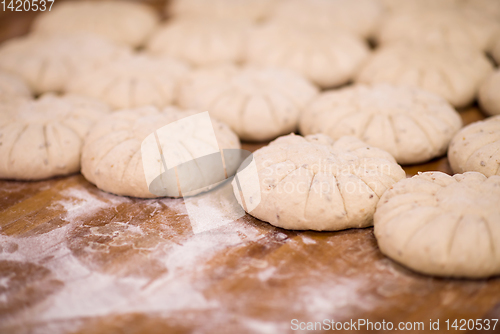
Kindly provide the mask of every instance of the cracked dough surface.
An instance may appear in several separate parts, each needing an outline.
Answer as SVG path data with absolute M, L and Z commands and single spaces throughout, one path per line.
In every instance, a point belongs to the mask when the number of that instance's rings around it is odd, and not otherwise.
M 442 47 L 430 46 L 412 47 L 408 45 L 397 44 L 382 47 L 373 54 L 364 65 L 355 80 L 360 83 L 388 83 L 414 86 L 442 96 L 455 107 L 464 107 L 473 102 L 476 97 L 480 84 L 493 70 L 493 66 L 483 54 L 475 50 L 467 48 L 455 49 L 447 49 Z
M 374 217 L 375 235 L 382 253 L 394 260 L 418 272 L 431 275 L 476 278 L 487 277 L 500 274 L 500 180 L 500 176 L 492 176 L 488 178 L 482 174 L 473 172 L 451 176 L 440 172 L 427 172 L 399 182 L 386 192 L 380 200 Z
M 32 35 L 10 39 L 0 46 L 0 69 L 14 73 L 23 78 L 36 95 L 47 92 L 62 92 L 69 79 L 79 73 L 90 71 L 101 65 L 122 55 L 128 51 L 96 36 L 80 33 L 82 34 L 67 34 L 46 36 Z
M 305 135 L 323 133 L 335 139 L 348 135 L 355 136 L 370 145 L 386 150 L 401 164 L 412 164 L 424 162 L 444 154 L 452 137 L 462 126 L 460 115 L 442 98 L 436 95 L 419 89 L 403 86 L 396 86 L 385 84 L 363 85 L 359 84 L 338 90 L 322 93 L 309 104 L 301 116 L 299 125 L 301 133 Z
M 196 113 L 189 111 L 181 111 L 171 107 L 162 110 L 152 107 L 143 107 L 138 109 L 119 111 L 108 116 L 97 123 L 90 132 L 86 139 L 82 154 L 82 173 L 87 180 L 95 185 L 100 189 L 118 195 L 146 198 L 158 197 L 149 191 L 142 161 L 141 144 L 148 135 L 168 124 Z M 240 149 L 239 138 L 222 122 L 212 119 L 215 135 L 220 149 Z M 204 142 L 202 138 L 197 140 L 197 133 L 186 132 L 186 141 L 188 145 L 183 147 L 182 154 L 193 155 L 192 151 L 209 144 Z M 161 164 L 159 160 L 157 169 L 161 170 Z M 162 149 L 165 150 L 166 143 L 162 143 Z
M 69 82 L 66 91 L 100 99 L 116 109 L 141 107 L 147 105 L 153 105 L 159 107 L 164 107 L 174 103 L 181 78 L 188 72 L 188 67 L 182 62 L 172 59 L 150 57 L 146 55 L 133 55 L 120 58 L 107 63 L 91 71 L 76 76 Z
M 109 112 L 109 108 L 100 102 L 87 98 L 69 95 L 61 97 L 50 94 L 46 94 L 36 100 L 18 101 L 14 103 L 0 104 L 0 178 L 23 180 L 38 180 L 60 175 L 66 175 L 80 171 L 80 158 L 83 141 L 87 133 L 95 122 Z
M 317 93 L 317 89 L 301 76 L 286 70 L 271 68 L 255 68 L 251 67 L 239 68 L 231 66 L 203 69 L 192 73 L 182 82 L 179 98 L 179 105 L 187 109 L 206 110 L 212 115 L 228 124 L 238 135 L 242 140 L 262 141 L 275 138 L 280 135 L 290 133 L 296 129 L 300 113 L 306 105 Z
M 496 115 L 500 114 L 500 70 L 497 70 L 484 81 L 481 85 L 479 91 L 479 102 L 481 107 L 483 111 L 490 115 Z
M 254 152 L 253 157 L 255 161 L 260 182 L 260 190 L 261 202 L 249 214 L 273 225 L 288 229 L 330 231 L 371 226 L 374 211 L 380 196 L 395 183 L 405 177 L 405 173 L 389 153 L 369 146 L 354 137 L 343 137 L 336 141 L 322 134 L 303 137 L 292 134 L 277 139 L 268 145 Z M 246 184 L 244 179 L 239 178 L 239 182 L 244 193 L 256 188 L 251 184 Z M 233 188 L 237 198 L 241 203 L 236 184 L 233 180 Z M 257 197 L 251 193 L 250 200 Z
M 458 132 L 451 141 L 448 152 L 448 158 L 453 171 L 456 173 L 463 173 L 469 171 L 474 171 L 482 173 L 487 176 L 500 175 L 500 115 L 488 118 L 486 120 L 473 123 L 467 126 Z
M 0 71 L 0 103 L 5 102 L 9 102 L 18 99 L 28 99 L 32 98 L 32 94 L 30 89 L 26 83 L 17 75 L 2 71 Z
M 370 52 L 365 42 L 360 38 L 352 34 L 332 29 L 320 29 L 316 27 L 303 27 L 299 29 L 293 24 L 272 23 L 254 29 L 250 36 L 248 48 L 247 61 L 251 64 L 283 67 L 299 73 L 321 88 L 338 86 L 346 83 L 354 77 L 362 63 L 366 60 Z
M 51 34 L 62 31 L 70 33 L 79 32 L 87 32 L 96 34 L 102 37 L 121 44 L 136 47 L 143 44 L 147 38 L 157 26 L 159 22 L 159 18 L 156 12 L 148 6 L 137 2 L 123 1 L 74 1 L 70 2 L 56 3 L 51 11 L 47 11 L 36 17 L 33 24 L 33 30 L 38 33 Z

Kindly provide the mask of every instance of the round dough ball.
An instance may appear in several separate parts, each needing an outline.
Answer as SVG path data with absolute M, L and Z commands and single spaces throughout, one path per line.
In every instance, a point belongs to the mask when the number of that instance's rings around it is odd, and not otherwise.
M 272 19 L 283 21 L 300 26 L 312 26 L 324 29 L 338 30 L 339 29 L 347 31 L 364 38 L 370 37 L 374 32 L 378 25 L 383 13 L 383 8 L 379 2 L 374 0 L 311 0 L 307 1 L 299 0 L 288 0 L 280 2 Z
M 54 7 L 51 11 L 46 11 L 36 17 L 33 24 L 33 30 L 40 33 L 51 34 L 62 31 L 70 33 L 79 32 L 87 32 L 96 34 L 102 37 L 118 43 L 134 47 L 141 46 L 159 23 L 159 17 L 153 9 L 146 5 L 135 2 L 125 1 L 72 1 L 68 2 L 56 3 Z
M 479 91 L 479 99 L 480 105 L 483 111 L 490 115 L 495 115 L 500 114 L 500 70 L 498 70 L 486 79 L 487 80 L 481 84 Z
M 50 94 L 45 94 L 41 98 L 34 100 L 17 101 L 13 103 L 0 104 L 0 178 L 23 180 L 38 180 L 60 175 L 66 175 L 80 171 L 80 159 L 82 143 L 87 133 L 96 121 L 109 112 L 109 108 L 100 102 L 87 98 L 69 95 L 60 97 Z
M 492 46 L 490 52 L 491 55 L 497 64 L 498 65 L 500 65 L 500 32 L 494 40 L 493 39 Z
M 162 27 L 156 31 L 147 45 L 147 50 L 152 54 L 168 56 L 183 60 L 195 66 L 203 66 L 229 62 L 236 63 L 242 61 L 246 45 L 247 36 L 250 25 L 245 23 L 232 20 L 183 19 L 170 21 Z
M 149 191 L 142 160 L 141 144 L 150 134 L 168 124 L 194 114 L 196 112 L 180 111 L 174 108 L 167 108 L 161 111 L 153 107 L 144 107 L 139 109 L 118 111 L 99 121 L 93 128 L 86 139 L 82 154 L 82 173 L 88 181 L 96 185 L 100 189 L 118 195 L 146 198 L 160 197 Z M 224 123 L 211 119 L 217 140 L 220 149 L 240 149 L 240 144 L 238 138 Z M 200 148 L 211 144 L 199 140 L 196 133 L 186 132 L 186 140 L 180 145 L 186 150 L 182 153 L 191 156 Z M 180 197 L 176 189 L 167 189 L 169 197 Z M 162 163 L 158 160 L 158 170 L 162 170 Z M 165 143 L 162 142 L 162 150 L 166 153 Z
M 448 152 L 448 158 L 453 171 L 456 173 L 463 173 L 469 171 L 474 171 L 482 173 L 487 176 L 500 175 L 500 115 L 485 120 L 473 123 L 464 128 L 455 135 L 450 144 Z
M 280 138 L 253 153 L 260 189 L 256 187 L 252 178 L 238 177 L 239 187 L 233 179 L 233 189 L 236 197 L 242 207 L 246 209 L 240 197 L 240 187 L 246 203 L 250 202 L 255 198 L 260 198 L 260 202 L 249 214 L 272 225 L 287 229 L 330 231 L 371 226 L 374 210 L 381 195 L 395 183 L 405 177 L 405 173 L 390 154 L 380 149 L 371 147 L 354 137 L 343 137 L 335 142 L 327 136 L 320 134 L 303 137 L 292 134 Z
M 194 72 L 185 79 L 181 86 L 179 97 L 179 104 L 184 108 L 210 111 L 211 115 L 227 123 L 238 135 L 242 140 L 257 141 L 269 140 L 294 131 L 297 127 L 299 115 L 306 105 L 317 93 L 317 89 L 306 80 L 294 73 L 284 70 L 272 68 L 239 68 L 232 66 L 226 66 L 216 68 L 204 69 Z
M 30 89 L 27 85 L 19 76 L 12 74 L 6 72 L 0 71 L 0 103 L 13 101 L 19 99 L 28 99 L 32 98 L 32 94 Z
M 361 64 L 365 61 L 369 54 L 369 50 L 366 44 L 359 38 L 350 34 L 331 29 L 320 29 L 309 27 L 298 29 L 288 24 L 270 24 L 255 29 L 251 34 L 248 48 L 247 61 L 252 64 L 282 67 L 289 69 L 301 74 L 321 88 L 338 86 L 346 83 L 353 78 Z
M 475 50 L 469 49 L 449 49 L 433 46 L 411 47 L 407 45 L 398 44 L 383 47 L 376 51 L 363 67 L 357 77 L 357 82 L 364 83 L 387 83 L 414 86 L 442 96 L 455 107 L 464 107 L 473 102 L 477 94 L 479 86 L 483 79 L 493 72 L 493 66 L 483 54 Z
M 418 272 L 431 275 L 476 278 L 481 278 L 500 274 L 500 208 L 500 176 L 486 177 L 476 171 L 452 176 L 439 172 L 427 172 L 399 182 L 383 194 L 380 200 L 374 217 L 375 235 L 382 253 L 394 260 Z
M 383 149 L 388 152 L 401 164 L 412 164 L 421 163 L 445 154 L 452 136 L 463 126 L 460 116 L 443 98 L 416 88 L 383 84 L 357 85 L 323 93 L 311 102 L 301 116 L 300 123 L 300 132 L 305 135 L 323 133 L 334 139 L 338 139 L 343 136 L 352 135 L 364 141 L 369 145 Z
M 176 93 L 181 79 L 188 71 L 188 67 L 180 61 L 164 58 L 155 58 L 144 55 L 134 55 L 117 59 L 102 65 L 94 70 L 77 75 L 69 82 L 66 91 L 100 99 L 116 109 L 127 108 L 133 108 L 148 105 L 153 105 L 159 107 L 164 107 L 173 103 L 176 98 Z
M 68 34 L 45 36 L 33 35 L 11 39 L 0 46 L 0 69 L 16 74 L 23 78 L 36 95 L 46 92 L 61 92 L 69 79 L 79 73 L 91 71 L 101 64 L 106 63 L 128 52 L 128 51 L 96 36 L 83 34 Z

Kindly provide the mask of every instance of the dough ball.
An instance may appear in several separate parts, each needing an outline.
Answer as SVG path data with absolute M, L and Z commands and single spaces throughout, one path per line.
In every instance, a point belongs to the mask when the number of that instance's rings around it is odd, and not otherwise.
M 164 107 L 173 103 L 176 98 L 176 93 L 181 79 L 188 71 L 188 67 L 180 61 L 164 58 L 155 58 L 144 55 L 135 55 L 123 57 L 106 63 L 92 71 L 81 73 L 73 78 L 67 86 L 66 91 L 100 99 L 116 109 L 133 108 L 148 105 L 153 105 L 159 107 Z
M 361 83 L 387 83 L 414 86 L 442 96 L 455 107 L 465 107 L 474 101 L 480 84 L 493 70 L 493 66 L 483 54 L 471 49 L 449 49 L 431 46 L 421 47 L 411 47 L 407 45 L 398 44 L 383 47 L 375 52 L 362 68 L 356 80 Z
M 86 32 L 93 33 L 112 41 L 129 46 L 136 47 L 143 44 L 147 38 L 157 26 L 159 22 L 159 18 L 156 12 L 148 6 L 136 2 L 124 1 L 73 1 L 69 2 L 56 3 L 51 11 L 46 11 L 36 17 L 33 24 L 33 31 L 40 33 L 51 34 L 63 31 L 68 33 L 81 32 Z
M 242 140 L 257 141 L 269 140 L 294 131 L 297 127 L 299 115 L 309 101 L 317 94 L 317 90 L 314 86 L 297 74 L 284 70 L 272 68 L 255 68 L 251 67 L 239 68 L 232 66 L 204 69 L 194 72 L 182 83 L 179 98 L 179 104 L 184 108 L 210 111 L 211 115 L 227 123 L 238 135 Z
M 80 159 L 82 143 L 87 133 L 96 121 L 109 112 L 109 108 L 100 102 L 87 98 L 69 95 L 60 97 L 50 94 L 46 94 L 36 100 L 29 100 L 0 104 L 0 178 L 23 180 L 38 180 L 60 175 L 66 175 L 80 171 Z
M 287 229 L 330 231 L 371 226 L 376 204 L 382 194 L 395 183 L 405 177 L 405 173 L 390 154 L 380 149 L 369 146 L 354 137 L 343 137 L 335 141 L 322 134 L 303 137 L 292 134 L 279 138 L 268 145 L 254 152 L 253 157 L 258 175 L 260 189 L 256 188 L 252 178 L 238 177 L 239 187 L 233 179 L 233 187 L 236 198 L 246 211 L 249 204 L 256 207 L 248 213 L 257 218 L 279 227 Z M 245 202 L 244 206 L 240 196 L 240 186 Z M 252 203 L 257 198 L 261 198 L 259 203 Z
M 463 126 L 460 116 L 443 98 L 416 88 L 401 86 L 394 86 L 386 84 L 375 84 L 373 85 L 357 85 L 323 93 L 311 102 L 301 116 L 300 123 L 300 132 L 305 135 L 323 133 L 336 140 L 344 136 L 354 136 L 362 140 L 371 146 L 380 148 L 390 153 L 400 164 L 412 164 L 425 162 L 435 157 L 445 154 L 452 136 Z
M 492 46 L 490 52 L 491 55 L 497 64 L 498 65 L 500 65 L 500 32 L 494 40 L 493 39 Z
M 500 274 L 500 208 L 500 176 L 486 177 L 476 171 L 452 176 L 439 172 L 427 172 L 399 182 L 383 194 L 380 200 L 374 217 L 375 235 L 382 253 L 394 260 L 418 272 L 431 275 L 473 278 L 481 278 Z
M 359 38 L 351 34 L 342 32 L 332 29 L 322 29 L 310 27 L 297 28 L 289 24 L 270 24 L 255 29 L 251 35 L 248 48 L 248 62 L 259 65 L 277 66 L 289 69 L 301 74 L 320 87 L 324 88 L 338 86 L 346 83 L 353 78 L 361 64 L 365 61 L 369 54 L 369 50 L 366 44 Z
M 146 198 L 160 197 L 149 191 L 142 159 L 141 145 L 150 134 L 166 125 L 192 115 L 197 112 L 181 111 L 171 107 L 161 111 L 153 107 L 143 107 L 138 109 L 118 111 L 106 117 L 96 124 L 86 139 L 82 155 L 82 173 L 88 181 L 96 185 L 100 189 L 118 195 Z M 213 126 L 217 140 L 220 149 L 240 149 L 240 144 L 238 138 L 227 125 L 212 118 Z M 197 138 L 198 133 L 192 131 L 197 128 L 193 127 L 187 130 L 185 140 L 178 144 L 183 148 L 181 153 L 195 160 L 195 153 L 204 149 L 211 144 Z M 180 197 L 176 183 L 175 189 L 167 189 L 169 197 Z M 173 144 L 160 140 L 163 153 L 168 152 L 166 145 Z M 164 171 L 162 162 L 158 159 L 158 170 Z M 203 174 L 202 170 L 192 174 L 194 179 L 197 173 Z
M 124 49 L 98 37 L 83 33 L 81 34 L 67 34 L 46 36 L 32 35 L 12 39 L 0 45 L 0 69 L 16 74 L 23 78 L 36 95 L 46 92 L 61 92 L 69 79 L 79 73 L 91 71 L 99 65 L 110 61 L 128 52 Z
M 463 173 L 469 171 L 474 171 L 482 173 L 487 176 L 500 175 L 500 115 L 485 120 L 473 123 L 464 128 L 455 135 L 450 144 L 448 152 L 449 161 L 453 171 L 456 173 Z
M 6 72 L 0 71 L 0 103 L 13 101 L 19 99 L 28 99 L 32 98 L 32 94 L 30 89 L 27 85 L 19 76 L 12 74 Z
M 488 77 L 486 81 L 481 84 L 479 91 L 479 99 L 480 105 L 483 111 L 490 115 L 496 115 L 500 114 L 500 70 L 498 70 Z
M 229 19 L 241 21 L 258 21 L 267 18 L 273 11 L 276 4 L 279 0 L 209 0 L 172 0 L 167 6 L 167 12 L 175 17 L 184 17 L 220 19 Z
M 276 12 L 273 18 L 279 21 L 284 21 L 299 26 L 314 26 L 319 28 L 337 30 L 341 29 L 347 31 L 364 38 L 371 36 L 377 27 L 383 13 L 383 8 L 378 0 L 312 0 L 308 1 L 298 0 L 287 0 L 280 2 L 276 9 Z
M 156 31 L 147 45 L 147 50 L 153 54 L 174 57 L 185 61 L 195 66 L 203 66 L 229 62 L 236 63 L 242 61 L 246 45 L 247 36 L 250 25 L 245 23 L 232 20 L 188 19 L 181 19 L 170 21 L 162 27 Z

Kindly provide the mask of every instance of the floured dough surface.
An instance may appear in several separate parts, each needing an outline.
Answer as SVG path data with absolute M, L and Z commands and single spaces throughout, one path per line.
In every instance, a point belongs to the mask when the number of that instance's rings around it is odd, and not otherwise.
M 323 93 L 313 100 L 302 114 L 300 121 L 300 132 L 305 135 L 323 133 L 335 139 L 348 135 L 357 137 L 371 146 L 378 147 L 392 154 L 398 163 L 405 164 L 412 164 L 424 162 L 444 154 L 452 137 L 462 126 L 460 115 L 442 98 L 436 95 L 419 89 L 403 86 L 396 86 L 385 84 L 363 85 L 359 84 L 338 90 Z
M 483 111 L 490 115 L 496 115 L 500 114 L 500 70 L 497 70 L 484 81 L 481 85 L 479 91 L 479 102 L 481 107 Z
M 412 47 L 408 45 L 399 44 L 382 47 L 376 51 L 361 69 L 357 77 L 356 81 L 360 83 L 387 83 L 414 86 L 442 96 L 455 107 L 463 107 L 473 102 L 476 97 L 480 84 L 493 70 L 493 66 L 481 52 L 469 48 L 451 49 L 434 46 Z
M 0 103 L 13 101 L 19 99 L 28 99 L 32 98 L 32 94 L 30 89 L 26 83 L 19 76 L 9 73 L 0 70 Z
M 97 68 L 93 71 L 85 72 L 72 78 L 65 90 L 70 92 L 100 99 L 116 109 L 125 108 L 133 108 L 148 105 L 153 105 L 159 107 L 164 107 L 173 103 L 176 98 L 176 93 L 181 79 L 188 71 L 188 67 L 182 62 L 172 59 L 150 57 L 146 55 L 132 55 L 113 60 Z
M 0 45 L 0 69 L 14 73 L 23 78 L 35 94 L 47 92 L 61 92 L 69 79 L 79 73 L 91 71 L 100 65 L 126 53 L 127 50 L 100 38 L 92 35 L 82 33 L 80 34 L 67 34 L 46 36 L 32 35 L 12 39 Z
M 317 94 L 317 89 L 301 76 L 289 71 L 272 68 L 259 68 L 249 67 L 239 68 L 232 66 L 224 66 L 214 68 L 202 69 L 189 75 L 182 84 L 180 92 L 179 103 L 184 108 L 209 111 L 211 115 L 227 123 L 238 135 L 242 140 L 261 141 L 275 138 L 280 135 L 290 133 L 296 129 L 300 113 L 308 102 Z
M 324 88 L 343 85 L 353 78 L 361 64 L 365 61 L 369 54 L 369 49 L 362 39 L 352 34 L 332 29 L 321 29 L 317 27 L 302 27 L 298 28 L 294 25 L 289 23 L 272 23 L 257 28 L 252 32 L 249 43 L 247 61 L 252 64 L 274 66 L 286 68 L 301 74 L 318 86 Z
M 467 126 L 456 134 L 450 144 L 448 154 L 448 158 L 453 171 L 456 173 L 462 173 L 470 171 L 474 171 L 482 173 L 487 176 L 500 175 L 500 115 L 494 117 L 488 118 L 486 120 L 473 123 Z
M 69 95 L 60 97 L 50 94 L 46 94 L 36 100 L 19 101 L 12 103 L 0 104 L 0 178 L 23 180 L 36 180 L 78 172 L 80 168 L 80 161 L 81 149 L 85 136 L 96 121 L 109 113 L 109 108 L 100 102 L 87 98 Z
M 427 172 L 399 182 L 381 196 L 374 218 L 375 234 L 381 251 L 390 258 L 418 272 L 431 275 L 474 278 L 482 278 L 500 274 L 500 189 L 500 176 L 492 176 L 488 178 L 482 174 L 473 172 L 451 176 L 440 172 Z
M 234 194 L 245 209 L 239 196 L 240 186 L 247 204 L 254 198 L 260 198 L 260 203 L 249 214 L 273 225 L 288 229 L 330 231 L 371 226 L 374 210 L 381 195 L 395 183 L 405 177 L 405 173 L 388 152 L 367 145 L 354 137 L 344 137 L 335 141 L 321 134 L 304 137 L 291 134 L 279 138 L 268 145 L 254 152 L 253 157 L 255 161 L 260 183 L 260 195 L 251 192 L 259 190 L 247 179 L 238 177 L 239 186 L 233 181 Z
M 156 12 L 148 6 L 137 2 L 123 1 L 74 1 L 70 2 L 56 3 L 51 11 L 45 11 L 34 20 L 33 27 L 34 32 L 49 34 L 58 33 L 62 31 L 69 33 L 80 32 L 87 32 L 96 34 L 115 42 L 134 47 L 141 45 L 157 26 L 159 22 L 159 18 Z
M 250 28 L 249 24 L 232 20 L 200 19 L 187 18 L 170 21 L 156 31 L 147 44 L 147 50 L 151 53 L 157 55 L 162 55 L 180 59 L 189 63 L 195 66 L 204 66 L 230 62 L 237 63 L 242 61 L 245 50 L 247 36 Z
M 177 17 L 209 18 L 214 19 L 229 19 L 241 21 L 259 21 L 268 17 L 272 14 L 274 7 L 281 0 L 212 0 L 208 1 L 204 0 L 172 0 L 167 5 L 167 13 Z
M 143 107 L 138 109 L 119 111 L 108 116 L 96 124 L 86 139 L 82 155 L 82 173 L 88 181 L 96 185 L 100 189 L 118 195 L 146 198 L 159 197 L 149 191 L 142 159 L 141 144 L 152 133 L 166 125 L 196 113 L 196 112 L 181 111 L 174 108 L 167 108 L 161 111 L 153 107 Z M 240 149 L 239 138 L 222 122 L 212 119 L 213 126 L 219 149 Z M 196 152 L 211 145 L 204 141 L 203 137 L 199 138 L 195 126 L 186 130 L 185 140 L 180 144 L 182 155 L 192 156 Z M 171 197 L 179 197 L 176 184 L 174 189 L 167 189 Z M 172 143 L 161 141 L 162 150 L 167 154 L 166 146 Z M 158 170 L 162 170 L 162 161 L 157 161 Z

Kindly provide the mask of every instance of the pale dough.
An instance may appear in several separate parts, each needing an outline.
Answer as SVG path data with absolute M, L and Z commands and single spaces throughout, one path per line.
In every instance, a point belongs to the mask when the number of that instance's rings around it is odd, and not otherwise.
M 94 123 L 109 112 L 109 108 L 100 102 L 87 98 L 75 96 L 64 96 L 60 97 L 50 94 L 46 94 L 36 100 L 17 101 L 12 103 L 0 104 L 0 178 L 23 180 L 38 180 L 60 175 L 66 175 L 80 171 L 80 159 L 81 149 L 84 138 Z
M 227 123 L 238 135 L 242 140 L 261 141 L 273 139 L 283 134 L 287 134 L 295 130 L 297 126 L 299 115 L 306 105 L 317 93 L 317 89 L 309 82 L 297 74 L 284 70 L 269 68 L 255 68 L 251 67 L 239 68 L 232 66 L 225 66 L 213 68 L 204 69 L 191 73 L 182 84 L 179 96 L 179 105 L 185 108 L 208 111 L 215 117 Z
M 183 62 L 172 59 L 151 57 L 143 54 L 123 57 L 109 62 L 91 71 L 80 74 L 71 79 L 67 86 L 66 91 L 100 99 L 116 109 L 133 108 L 148 105 L 163 107 L 170 105 L 175 101 L 179 83 L 183 76 L 187 74 L 189 68 Z
M 152 33 L 159 23 L 159 18 L 156 12 L 148 6 L 137 2 L 125 1 L 73 1 L 69 2 L 55 3 L 51 11 L 46 11 L 35 18 L 33 25 L 33 30 L 38 33 L 51 34 L 63 31 L 68 33 L 79 32 L 83 32 L 94 33 L 102 37 L 121 44 L 136 47 L 142 45 L 148 36 Z
M 439 172 L 427 172 L 399 182 L 386 192 L 380 199 L 374 218 L 375 234 L 381 251 L 390 258 L 418 272 L 431 275 L 473 278 L 482 278 L 500 274 L 500 176 L 487 177 L 477 172 L 471 172 L 452 176 Z
M 361 69 L 356 81 L 362 83 L 388 83 L 414 86 L 442 96 L 455 107 L 464 107 L 473 102 L 476 97 L 480 83 L 493 71 L 493 67 L 484 54 L 478 51 L 469 48 L 457 49 L 451 49 L 435 46 L 413 46 L 397 44 L 382 47 L 376 51 Z
M 486 120 L 473 123 L 464 128 L 456 134 L 450 144 L 448 154 L 448 158 L 453 171 L 456 173 L 461 173 L 469 171 L 474 171 L 482 173 L 487 176 L 500 175 L 500 115 L 494 117 L 488 118 Z
M 8 102 L 19 99 L 28 99 L 32 98 L 32 94 L 30 89 L 26 83 L 19 76 L 2 71 L 0 71 L 0 103 L 4 102 Z
M 303 135 L 322 133 L 327 135 L 334 139 L 349 135 L 355 136 L 372 146 L 381 148 L 392 154 L 398 163 L 405 164 L 421 163 L 444 154 L 452 137 L 462 126 L 460 115 L 442 98 L 436 95 L 419 89 L 402 86 L 394 86 L 386 84 L 363 85 L 359 84 L 338 90 L 329 91 L 321 94 L 308 105 L 300 120 L 300 130 Z
M 371 147 L 353 137 L 343 137 L 336 141 L 322 134 L 303 137 L 292 134 L 287 136 L 281 137 L 253 153 L 253 157 L 260 182 L 260 194 L 252 192 L 259 191 L 252 182 L 243 177 L 233 181 L 233 189 L 240 204 L 245 208 L 240 197 L 240 186 L 245 199 L 245 204 L 249 204 L 255 198 L 260 198 L 260 202 L 249 214 L 272 225 L 288 229 L 330 231 L 371 226 L 376 205 L 383 193 L 395 183 L 405 177 L 405 173 L 389 153 L 377 148 Z
M 141 145 L 144 140 L 155 131 L 168 124 L 193 114 L 193 112 L 183 111 L 172 108 L 167 108 L 161 111 L 153 107 L 143 107 L 138 109 L 119 111 L 108 116 L 96 124 L 86 139 L 82 155 L 82 173 L 88 181 L 94 184 L 100 189 L 118 195 L 146 198 L 153 198 L 159 196 L 150 192 L 146 179 L 142 158 Z M 220 149 L 240 149 L 240 144 L 238 138 L 225 123 L 212 119 L 217 142 Z M 197 138 L 197 133 L 191 128 L 191 132 L 187 131 L 182 150 L 183 154 L 192 155 L 193 151 L 209 144 Z M 176 186 L 175 189 L 168 190 L 172 197 L 179 197 Z M 160 142 L 163 150 L 170 143 Z M 161 170 L 162 163 L 158 160 L 158 170 Z
M 493 41 L 492 44 L 492 46 L 490 52 L 491 55 L 497 64 L 498 65 L 500 65 L 500 32 Z
M 0 69 L 14 73 L 23 78 L 36 95 L 46 92 L 61 92 L 69 79 L 79 73 L 91 71 L 101 64 L 108 62 L 128 52 L 126 49 L 95 36 L 83 33 L 81 34 L 67 34 L 47 36 L 31 35 L 11 39 L 0 46 Z
M 479 102 L 481 107 L 483 111 L 490 115 L 496 115 L 500 114 L 500 70 L 498 70 L 488 77 L 481 85 L 479 91 Z

